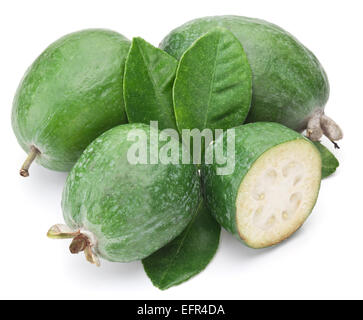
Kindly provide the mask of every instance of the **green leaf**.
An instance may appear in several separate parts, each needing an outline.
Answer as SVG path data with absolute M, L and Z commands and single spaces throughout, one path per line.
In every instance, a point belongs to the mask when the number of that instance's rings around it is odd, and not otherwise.
M 179 63 L 173 90 L 174 106 L 178 130 L 197 128 L 201 131 L 205 128 L 216 129 L 226 129 L 243 124 L 247 116 L 251 104 L 252 88 L 252 73 L 245 53 L 241 44 L 229 30 L 221 28 L 216 28 L 199 38 L 182 56 Z
M 322 160 L 322 177 L 323 179 L 329 176 L 334 173 L 339 166 L 339 162 L 335 156 L 324 146 L 319 142 L 314 142 L 314 145 L 317 147 L 320 152 Z
M 144 123 L 148 124 L 152 121 L 159 121 L 159 129 L 163 129 L 170 128 L 177 129 L 175 121 L 172 96 L 172 88 L 178 63 L 176 59 L 160 49 L 156 48 L 141 38 L 134 38 L 126 61 L 124 81 L 124 97 L 127 115 L 130 123 Z
M 189 279 L 203 270 L 209 264 L 216 252 L 219 244 L 220 234 L 221 229 L 219 225 L 210 214 L 202 200 L 191 222 L 182 234 L 160 250 L 143 260 L 144 269 L 154 285 L 160 289 L 164 290 L 181 283 Z

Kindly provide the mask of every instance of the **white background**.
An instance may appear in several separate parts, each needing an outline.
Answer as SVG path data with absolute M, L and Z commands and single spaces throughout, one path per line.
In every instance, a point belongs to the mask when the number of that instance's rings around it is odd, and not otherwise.
M 65 1 L 13 1 L 0 1 L 0 137 L 1 141 L 0 210 L 0 298 L 60 298 L 155 299 L 272 299 L 363 298 L 363 213 L 362 162 L 363 98 L 362 73 L 363 69 L 362 20 L 362 1 L 307 1 L 241 1 L 215 0 L 203 1 L 135 1 Z M 333 177 L 323 181 L 319 199 L 312 215 L 302 229 L 286 242 L 274 248 L 257 251 L 245 247 L 226 232 L 222 233 L 221 245 L 215 258 L 205 271 L 188 282 L 163 292 L 153 287 L 143 271 L 141 263 L 120 264 L 103 261 L 100 269 L 86 262 L 83 255 L 72 256 L 68 250 L 69 240 L 50 240 L 45 235 L 51 225 L 63 221 L 60 204 L 66 174 L 49 171 L 35 164 L 31 169 L 31 176 L 25 180 L 17 174 L 25 154 L 18 144 L 12 131 L 10 121 L 12 100 L 18 84 L 27 67 L 49 44 L 65 34 L 84 28 L 97 27 L 113 29 L 128 37 L 139 36 L 156 45 L 170 30 L 191 19 L 201 16 L 231 14 L 261 18 L 277 24 L 290 32 L 315 53 L 328 73 L 331 86 L 331 96 L 325 111 L 344 128 L 345 137 L 341 144 L 341 151 L 335 152 L 341 163 L 339 170 Z

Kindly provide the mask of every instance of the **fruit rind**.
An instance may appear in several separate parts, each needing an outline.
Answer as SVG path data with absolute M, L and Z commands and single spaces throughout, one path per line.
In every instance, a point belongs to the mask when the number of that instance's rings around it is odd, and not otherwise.
M 141 124 L 129 124 L 116 127 L 103 134 L 88 146 L 70 173 L 63 193 L 62 204 L 64 218 L 68 226 L 72 229 L 82 229 L 87 230 L 93 234 L 97 240 L 97 244 L 94 249 L 102 257 L 110 261 L 127 262 L 144 258 L 159 249 L 180 234 L 191 220 L 194 208 L 198 205 L 200 190 L 200 183 L 195 165 L 171 164 L 130 164 L 127 158 L 127 153 L 134 141 L 128 140 L 129 132 L 136 130 L 138 134 L 143 133 L 149 137 L 152 127 Z M 148 153 L 153 145 L 147 144 Z M 159 141 L 159 148 L 166 144 Z
M 130 45 L 129 40 L 117 33 L 109 30 L 97 29 L 88 29 L 66 35 L 49 46 L 33 63 L 24 76 L 19 86 L 14 99 L 12 114 L 12 123 L 13 129 L 19 143 L 27 154 L 33 146 L 40 152 L 35 161 L 45 167 L 56 171 L 69 171 L 89 143 L 103 132 L 117 125 L 127 122 L 123 100 L 122 85 L 125 59 Z
M 251 168 L 254 163 L 267 151 L 282 144 L 293 141 L 303 140 L 309 143 L 320 160 L 320 155 L 318 151 L 310 141 L 301 135 L 277 123 L 268 123 L 258 122 L 236 127 L 235 142 L 236 156 L 234 173 L 227 175 L 216 175 L 217 165 L 215 164 L 202 166 L 202 172 L 204 184 L 203 189 L 207 205 L 219 223 L 228 231 L 240 239 L 236 218 L 236 200 L 238 195 L 238 191 L 244 178 Z M 215 148 L 217 144 L 228 143 L 228 136 L 220 136 L 210 148 Z M 321 166 L 316 178 L 320 185 Z
M 321 176 L 321 158 L 315 147 L 308 141 L 304 139 L 298 139 L 280 144 L 264 152 L 252 165 L 248 173 L 244 176 L 237 193 L 236 204 L 236 220 L 238 233 L 248 246 L 255 248 L 262 248 L 277 244 L 290 236 L 302 225 L 310 214 L 316 202 L 319 191 Z
M 290 34 L 274 24 L 262 20 L 236 16 L 216 16 L 196 19 L 186 23 L 170 32 L 161 42 L 160 47 L 178 60 L 195 40 L 213 28 L 218 27 L 224 27 L 231 31 L 240 41 L 247 55 L 253 74 L 253 92 L 252 105 L 247 122 L 266 121 L 279 122 L 295 130 L 301 131 L 306 128 L 307 122 L 316 110 L 323 110 L 329 96 L 329 84 L 325 71 L 313 53 L 306 48 Z

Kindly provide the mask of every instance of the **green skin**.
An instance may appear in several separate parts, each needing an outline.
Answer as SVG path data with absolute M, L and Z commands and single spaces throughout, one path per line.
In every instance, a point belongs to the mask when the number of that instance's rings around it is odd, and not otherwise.
M 130 130 L 140 130 L 148 135 L 148 150 L 153 146 L 149 138 L 150 131 L 155 130 L 143 124 L 126 124 L 114 128 L 104 133 L 88 146 L 69 174 L 63 194 L 62 205 L 64 218 L 67 224 L 71 229 L 76 230 L 83 228 L 91 232 L 97 240 L 96 254 L 110 261 L 125 262 L 143 259 L 162 247 L 180 234 L 191 220 L 198 204 L 200 195 L 200 184 L 197 170 L 194 165 L 154 164 L 130 164 L 127 158 L 128 149 L 136 142 L 126 140 Z M 159 150 L 166 142 L 159 142 Z
M 310 118 L 316 110 L 323 110 L 329 96 L 329 86 L 326 74 L 316 57 L 305 47 L 287 32 L 273 24 L 260 20 L 236 16 L 216 16 L 197 19 L 184 24 L 167 35 L 161 43 L 160 47 L 179 60 L 183 54 L 192 44 L 196 39 L 217 26 L 229 29 L 241 43 L 247 55 L 253 73 L 253 90 L 252 105 L 247 122 L 266 121 L 278 122 L 298 131 L 305 129 Z
M 171 128 L 177 130 L 173 108 L 172 91 L 172 87 L 174 82 L 178 61 L 174 58 L 158 48 L 156 48 L 141 38 L 133 38 L 131 46 L 126 62 L 124 81 L 124 97 L 127 115 L 129 123 L 144 123 L 148 124 L 152 121 L 158 121 L 159 129 L 166 129 Z
M 174 240 L 150 256 L 143 260 L 143 264 L 145 271 L 155 286 L 162 290 L 164 290 L 184 282 L 204 270 L 214 256 L 218 248 L 221 228 L 214 218 L 210 214 L 203 201 L 200 201 L 198 208 L 193 215 L 193 219 L 186 229 Z
M 253 164 L 263 153 L 276 146 L 287 142 L 299 139 L 303 139 L 310 141 L 296 132 L 286 127 L 276 123 L 257 122 L 240 126 L 235 128 L 235 148 L 236 152 L 235 157 L 235 169 L 233 173 L 229 175 L 217 175 L 216 171 L 218 164 L 203 165 L 202 170 L 204 192 L 207 205 L 218 222 L 228 231 L 240 239 L 236 223 L 236 201 L 238 190 L 243 179 L 250 169 Z M 226 149 L 226 138 L 221 135 L 216 141 L 215 144 L 210 146 L 212 148 L 223 143 Z
M 50 45 L 35 61 L 28 70 L 20 84 L 13 103 L 12 118 L 13 129 L 20 145 L 28 154 L 33 145 L 40 151 L 35 160 L 43 166 L 52 170 L 65 171 L 70 170 L 88 144 L 103 132 L 119 124 L 127 122 L 123 99 L 123 90 L 122 86 L 125 61 L 130 45 L 129 40 L 114 31 L 96 29 L 81 31 L 67 35 Z

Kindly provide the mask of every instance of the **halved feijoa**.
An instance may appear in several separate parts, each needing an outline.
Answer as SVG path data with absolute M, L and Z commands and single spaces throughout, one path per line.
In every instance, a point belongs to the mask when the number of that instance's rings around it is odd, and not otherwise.
M 267 247 L 278 243 L 290 236 L 303 224 L 313 209 L 319 192 L 321 177 L 321 158 L 318 149 L 306 138 L 290 129 L 279 124 L 262 122 L 248 124 L 235 128 L 235 165 L 234 172 L 229 175 L 218 175 L 218 164 L 203 165 L 204 184 L 206 201 L 212 213 L 224 228 L 240 238 L 249 246 L 255 248 Z M 210 148 L 215 149 L 232 142 L 231 138 L 220 136 Z

